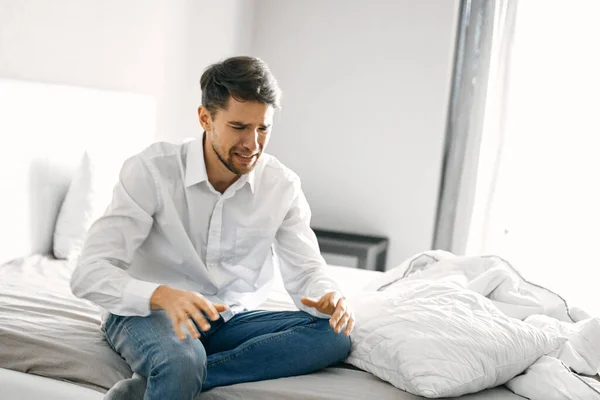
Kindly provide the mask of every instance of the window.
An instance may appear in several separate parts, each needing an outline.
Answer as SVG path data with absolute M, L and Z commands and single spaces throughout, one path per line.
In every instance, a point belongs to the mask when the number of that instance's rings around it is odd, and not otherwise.
M 568 300 L 571 306 L 575 305 L 600 316 L 600 299 L 595 298 L 596 287 L 600 282 L 600 236 L 600 54 L 598 43 L 600 27 L 596 20 L 600 14 L 600 0 L 579 0 L 571 1 L 549 0 L 545 1 L 519 1 L 513 45 L 508 68 L 509 76 L 504 109 L 503 143 L 495 189 L 482 251 L 502 255 L 513 262 L 526 279 L 550 288 Z

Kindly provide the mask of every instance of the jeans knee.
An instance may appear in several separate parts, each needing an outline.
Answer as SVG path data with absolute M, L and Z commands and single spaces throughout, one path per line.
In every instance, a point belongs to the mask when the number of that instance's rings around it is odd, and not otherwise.
M 154 374 L 160 374 L 172 382 L 177 382 L 180 391 L 193 394 L 200 392 L 203 384 L 206 379 L 207 368 L 206 363 L 206 352 L 199 340 L 194 340 L 189 338 L 180 343 L 178 339 L 172 343 L 161 348 L 160 355 L 155 355 L 154 362 Z
M 343 333 L 338 334 L 334 332 L 335 338 L 334 338 L 332 346 L 336 346 L 335 347 L 338 354 L 338 361 L 342 361 L 347 358 L 351 350 L 351 340 L 349 336 L 347 336 Z
M 351 339 L 342 332 L 337 334 L 329 324 L 329 320 L 325 319 L 322 319 L 317 322 L 319 329 L 323 331 L 324 335 L 324 340 L 327 344 L 328 352 L 330 353 L 330 357 L 336 362 L 345 360 L 349 354 L 351 349 Z

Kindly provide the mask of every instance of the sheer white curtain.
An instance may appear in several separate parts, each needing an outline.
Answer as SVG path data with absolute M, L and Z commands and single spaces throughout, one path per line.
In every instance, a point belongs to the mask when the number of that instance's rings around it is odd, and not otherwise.
M 488 243 L 495 242 L 499 233 L 502 237 L 503 231 L 495 229 L 496 215 L 491 213 L 498 186 L 498 181 L 505 139 L 504 126 L 508 95 L 510 68 L 516 22 L 517 0 L 500 0 L 495 2 L 494 27 L 492 36 L 490 65 L 486 96 L 482 101 L 483 105 L 482 123 L 476 165 L 474 169 L 473 200 L 470 210 L 470 218 L 468 222 L 465 249 L 465 254 L 474 254 L 489 253 Z
M 572 305 L 583 307 L 596 315 L 600 315 L 600 304 L 597 287 L 600 283 L 600 261 L 597 254 L 600 247 L 600 62 L 600 0 L 521 0 L 517 6 L 513 44 L 508 65 L 509 78 L 503 92 L 491 93 L 486 103 L 501 117 L 495 125 L 485 126 L 479 168 L 483 183 L 476 200 L 468 244 L 469 252 L 499 254 L 512 261 L 527 279 L 546 286 L 562 295 Z M 486 151 L 493 156 L 487 158 L 483 155 Z M 497 162 L 489 163 L 490 158 Z

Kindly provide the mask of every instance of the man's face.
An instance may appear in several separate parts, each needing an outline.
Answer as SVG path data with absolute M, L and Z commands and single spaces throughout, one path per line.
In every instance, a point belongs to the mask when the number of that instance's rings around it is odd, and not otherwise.
M 253 169 L 269 140 L 274 112 L 273 107 L 254 101 L 241 102 L 229 97 L 227 109 L 220 109 L 215 112 L 213 119 L 205 108 L 200 107 L 200 120 L 206 132 L 206 139 L 209 143 L 221 162 L 228 170 L 237 175 L 247 174 Z

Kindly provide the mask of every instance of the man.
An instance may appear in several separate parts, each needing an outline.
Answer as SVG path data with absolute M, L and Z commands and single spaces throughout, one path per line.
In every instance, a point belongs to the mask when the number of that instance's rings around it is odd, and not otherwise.
M 103 326 L 108 342 L 129 364 L 135 373 L 134 378 L 120 382 L 107 394 L 107 398 L 194 399 L 200 392 L 217 386 L 310 373 L 345 359 L 350 349 L 349 335 L 354 325 L 354 319 L 336 284 L 326 276 L 315 235 L 309 226 L 310 210 L 300 186 L 299 178 L 272 156 L 262 153 L 270 140 L 274 112 L 279 106 L 280 90 L 266 64 L 258 58 L 235 57 L 210 66 L 201 77 L 202 103 L 197 112 L 204 132 L 203 138 L 179 146 L 165 143 L 155 144 L 125 162 L 106 214 L 91 227 L 71 282 L 72 291 L 76 296 L 90 300 L 106 310 Z M 273 254 L 278 258 L 286 289 L 301 311 L 291 312 L 250 311 L 265 300 L 273 274 Z

